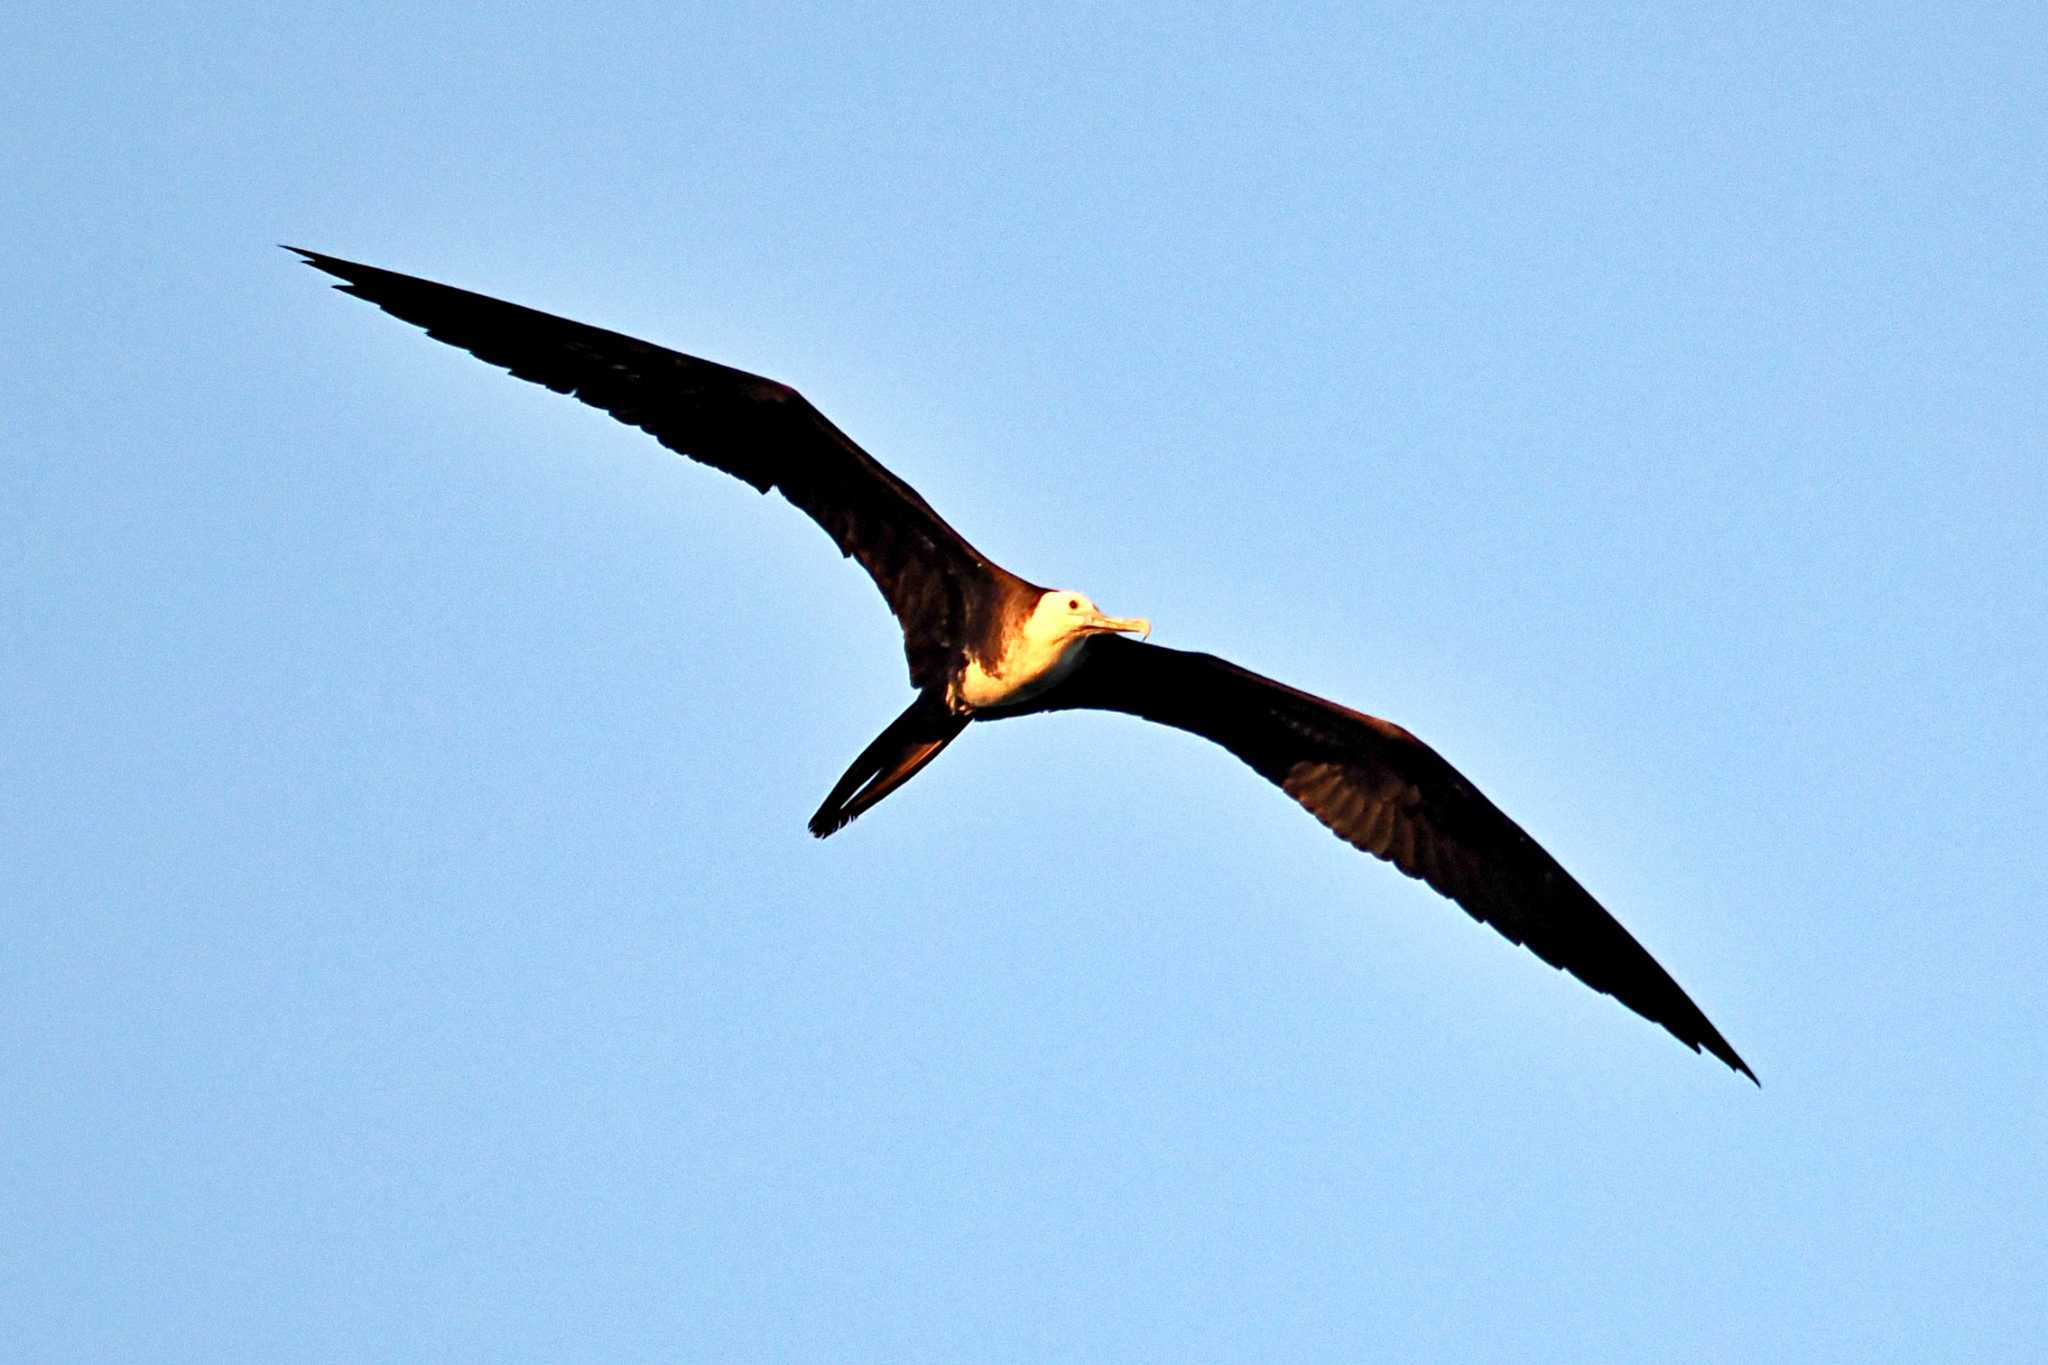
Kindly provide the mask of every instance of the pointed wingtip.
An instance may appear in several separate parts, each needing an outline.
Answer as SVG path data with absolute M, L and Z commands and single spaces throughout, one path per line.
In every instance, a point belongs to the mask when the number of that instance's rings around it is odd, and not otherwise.
M 1704 1050 L 1721 1061 L 1739 1074 L 1749 1079 L 1757 1088 L 1761 1089 L 1761 1081 L 1749 1065 L 1716 1033 L 1694 1045 L 1696 1051 Z
M 349 278 L 345 268 L 348 263 L 316 251 L 288 244 L 278 243 L 279 248 L 295 254 L 300 258 L 299 263 L 340 279 L 344 282 L 334 287 L 347 290 Z
M 343 283 L 333 287 L 353 293 L 353 285 L 357 279 L 367 268 L 348 261 L 309 249 L 279 242 L 279 248 L 300 256 L 300 263 L 340 279 Z

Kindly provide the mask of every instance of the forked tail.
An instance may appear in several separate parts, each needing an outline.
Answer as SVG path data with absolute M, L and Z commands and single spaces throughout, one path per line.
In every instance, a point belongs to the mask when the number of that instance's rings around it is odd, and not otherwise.
M 825 838 L 858 817 L 912 777 L 961 732 L 969 718 L 954 714 L 935 693 L 923 693 L 859 754 L 813 816 L 808 825 L 815 837 Z

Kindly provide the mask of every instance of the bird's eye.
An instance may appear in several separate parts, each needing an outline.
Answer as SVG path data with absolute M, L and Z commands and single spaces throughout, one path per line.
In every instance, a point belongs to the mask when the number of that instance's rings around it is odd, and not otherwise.
M 1077 598 L 1070 598 L 1067 604 L 1068 610 L 1079 610 L 1080 604 Z

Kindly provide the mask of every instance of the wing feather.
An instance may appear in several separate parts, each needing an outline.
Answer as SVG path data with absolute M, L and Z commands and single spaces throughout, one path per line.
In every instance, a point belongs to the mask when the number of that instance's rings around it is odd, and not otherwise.
M 298 248 L 287 248 L 344 283 L 336 286 L 511 374 L 582 401 L 648 433 L 671 450 L 730 474 L 764 493 L 775 489 L 818 524 L 875 582 L 903 629 L 912 682 L 920 688 L 943 687 L 959 649 L 982 623 L 968 619 L 978 603 L 991 597 L 962 589 L 973 578 L 1010 578 L 943 521 L 917 493 L 857 445 L 790 386 L 640 340 L 456 288 Z
M 1029 710 L 1098 709 L 1122 712 L 1197 734 L 1228 749 L 1293 798 L 1340 838 L 1418 878 L 1509 939 L 1663 1027 L 1696 1051 L 1702 1048 L 1754 1081 L 1754 1073 L 1668 973 L 1563 867 L 1435 751 L 1401 727 L 1286 686 L 1220 659 L 1119 638 L 1094 639 L 1080 668 Z

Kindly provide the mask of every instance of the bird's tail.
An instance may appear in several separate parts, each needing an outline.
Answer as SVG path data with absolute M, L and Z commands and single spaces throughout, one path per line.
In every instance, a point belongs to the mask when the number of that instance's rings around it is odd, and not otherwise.
M 954 714 L 937 694 L 923 693 L 859 754 L 810 820 L 810 832 L 822 839 L 839 830 L 911 778 L 961 732 L 969 718 Z

